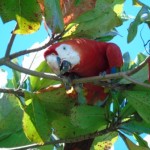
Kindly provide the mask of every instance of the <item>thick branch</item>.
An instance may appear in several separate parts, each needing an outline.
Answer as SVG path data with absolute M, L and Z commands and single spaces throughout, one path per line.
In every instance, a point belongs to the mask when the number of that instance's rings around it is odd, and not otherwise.
M 125 75 L 128 76 L 132 75 L 140 70 L 147 64 L 150 59 L 150 56 L 146 58 L 144 62 L 143 62 L 138 66 L 131 70 L 125 72 L 121 72 L 113 74 L 108 74 L 104 76 L 98 76 L 83 78 L 78 79 L 74 79 L 72 82 L 73 84 L 77 83 L 81 83 L 94 82 L 103 81 L 107 81 L 109 79 L 118 79 L 124 77 Z
M 94 82 L 92 83 L 99 81 L 104 81 L 109 79 L 113 79 L 126 78 L 126 79 L 131 81 L 132 83 L 139 84 L 145 87 L 148 87 L 149 89 L 149 85 L 148 84 L 144 84 L 137 81 L 132 81 L 134 80 L 129 77 L 128 76 L 133 74 L 137 72 L 141 69 L 146 65 L 150 58 L 150 57 L 147 57 L 147 59 L 145 59 L 145 61 L 135 68 L 126 72 L 121 72 L 113 74 L 108 74 L 104 76 L 97 76 L 85 78 L 75 79 L 71 82 L 74 84 L 79 83 L 83 83 Z M 52 74 L 40 72 L 33 71 L 19 66 L 9 61 L 2 60 L 4 61 L 1 62 L 7 66 L 20 72 L 24 72 L 23 73 L 39 77 L 44 78 L 55 80 L 63 81 L 63 80 L 54 74 Z
M 23 73 L 35 76 L 39 77 L 44 78 L 55 80 L 61 81 L 61 78 L 60 78 L 54 74 L 39 72 L 33 71 L 22 67 L 15 64 L 9 61 L 5 61 L 5 65 L 13 69 Z

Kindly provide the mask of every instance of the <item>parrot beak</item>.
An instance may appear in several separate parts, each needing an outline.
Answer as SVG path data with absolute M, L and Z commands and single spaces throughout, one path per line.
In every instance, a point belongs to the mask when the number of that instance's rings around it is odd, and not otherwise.
M 66 60 L 64 60 L 62 61 L 58 55 L 56 59 L 57 59 L 57 64 L 58 64 L 60 71 L 61 76 L 62 75 L 69 71 L 71 68 L 71 63 Z
M 52 54 L 50 55 L 49 55 L 45 57 L 48 64 L 52 69 L 54 72 L 55 73 L 58 75 L 62 75 L 66 73 L 67 72 L 69 72 L 72 67 L 71 63 L 68 61 L 64 59 L 61 59 L 58 55 Z
M 67 72 L 69 72 L 72 66 L 71 63 L 66 60 L 64 60 L 61 62 L 60 69 L 60 74 L 62 75 L 66 73 Z

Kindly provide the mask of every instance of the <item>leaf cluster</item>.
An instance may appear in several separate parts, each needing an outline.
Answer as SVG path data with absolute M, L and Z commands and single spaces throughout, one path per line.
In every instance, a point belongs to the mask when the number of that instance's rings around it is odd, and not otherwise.
M 25 76 L 22 81 L 22 73 L 18 72 L 11 64 L 13 75 L 12 79 L 7 79 L 7 84 L 0 97 L 0 147 L 6 147 L 6 148 L 19 146 L 20 150 L 22 145 L 37 143 L 37 145 L 31 145 L 27 148 L 37 147 L 40 149 L 53 149 L 55 145 L 59 149 L 63 149 L 62 143 L 70 143 L 87 139 L 95 138 L 91 148 L 96 150 L 110 148 L 117 140 L 119 135 L 124 141 L 129 149 L 148 149 L 148 144 L 141 137 L 142 133 L 150 134 L 150 119 L 149 115 L 150 101 L 150 89 L 140 85 L 149 85 L 147 78 L 148 70 L 148 64 L 141 68 L 140 67 L 147 57 L 143 54 L 138 54 L 136 62 L 131 60 L 129 54 L 127 53 L 123 55 L 124 59 L 124 66 L 120 69 L 123 73 L 139 67 L 140 69 L 130 75 L 131 81 L 126 78 L 122 78 L 112 79 L 111 83 L 102 85 L 109 90 L 110 95 L 106 102 L 103 106 L 93 105 L 88 105 L 83 101 L 85 98 L 82 93 L 78 98 L 74 91 L 67 92 L 63 84 L 59 81 L 37 76 Z M 123 22 L 130 18 L 123 13 L 124 0 L 50 0 L 32 0 L 28 1 L 6 0 L 0 0 L 0 15 L 4 23 L 15 20 L 18 25 L 13 34 L 27 34 L 35 32 L 40 28 L 41 22 L 44 22 L 46 31 L 50 30 L 52 34 L 50 42 L 52 43 L 62 40 L 79 37 L 92 39 L 100 41 L 108 41 L 118 34 L 116 27 L 121 26 Z M 137 0 L 133 0 L 133 5 L 142 7 L 130 26 L 127 41 L 131 42 L 136 35 L 138 27 L 141 23 L 145 23 L 149 25 L 150 15 L 148 6 L 142 3 Z M 44 60 L 33 71 L 49 73 L 51 71 Z M 11 56 L 7 50 L 6 62 L 0 58 L 0 65 L 8 65 L 7 60 L 11 59 Z M 139 145 L 137 145 L 127 137 L 134 136 Z M 13 59 L 12 63 L 19 66 L 18 59 Z M 24 70 L 24 73 L 31 73 L 31 70 Z M 23 51 L 23 54 L 27 54 L 27 51 Z M 82 102 L 82 104 L 78 104 L 77 101 Z M 6 71 L 0 70 L 4 73 Z

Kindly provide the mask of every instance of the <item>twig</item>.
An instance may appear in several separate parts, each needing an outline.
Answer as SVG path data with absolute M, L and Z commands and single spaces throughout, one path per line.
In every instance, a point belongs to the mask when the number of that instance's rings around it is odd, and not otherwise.
M 150 8 L 150 7 L 146 5 L 139 0 L 137 0 L 137 3 L 143 6 L 146 6 L 149 10 Z
M 10 60 L 21 56 L 27 54 L 34 53 L 32 52 L 37 52 L 43 50 L 51 45 L 55 42 L 61 39 L 61 37 L 64 32 L 61 33 L 53 38 L 52 38 L 44 45 L 40 47 L 28 50 L 23 50 L 10 55 L 9 58 Z
M 129 76 L 137 72 L 143 68 L 148 62 L 149 60 L 150 62 L 150 56 L 148 56 L 140 65 L 131 70 L 127 71 L 127 74 L 125 74 Z
M 16 36 L 17 35 L 12 33 L 12 35 L 11 35 L 9 43 L 8 43 L 5 55 L 5 57 L 9 57 L 13 43 Z M 14 30 L 16 30 L 18 28 L 18 24 L 17 23 Z
M 20 89 L 18 90 L 7 88 L 4 89 L 0 88 L 0 93 L 6 93 L 13 94 L 24 97 L 24 92 Z
M 142 38 L 142 34 L 143 26 L 140 32 L 140 36 L 143 43 L 144 48 L 148 55 L 150 55 L 150 51 L 149 50 L 148 51 L 146 47 L 149 42 L 150 42 L 150 40 L 148 40 L 145 44 L 143 37 Z
M 135 84 L 142 86 L 146 88 L 150 88 L 150 84 L 148 84 L 140 82 L 137 81 L 124 74 L 123 73 L 123 77 L 127 80 Z
M 61 81 L 63 80 L 54 74 L 39 72 L 30 70 L 22 67 L 15 64 L 10 61 L 5 61 L 5 63 L 4 64 L 9 67 L 23 73 L 35 76 L 42 78 L 45 78 L 55 80 Z
M 24 78 L 23 78 L 21 83 L 20 81 L 20 84 L 17 89 L 20 89 L 23 84 L 25 80 L 28 75 L 29 74 L 25 74 Z M 35 54 L 33 59 L 28 69 L 30 70 L 33 64 L 33 63 L 38 52 L 36 52 L 36 54 Z

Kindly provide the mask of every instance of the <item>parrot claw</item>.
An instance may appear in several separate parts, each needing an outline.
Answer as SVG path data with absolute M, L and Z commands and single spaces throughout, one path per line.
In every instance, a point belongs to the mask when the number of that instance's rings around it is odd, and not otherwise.
M 61 76 L 66 90 L 70 90 L 72 86 L 72 83 L 70 78 L 65 76 Z
M 104 72 L 100 72 L 99 76 L 105 77 L 106 73 L 107 74 L 105 70 Z
M 80 77 L 74 74 L 70 74 L 67 76 L 60 75 L 60 76 L 62 79 L 65 86 L 66 90 L 70 90 L 73 85 L 72 86 L 72 81 L 73 79 L 77 79 Z M 78 85 L 74 85 L 75 87 L 78 86 L 79 88 L 79 83 Z M 80 89 L 82 86 L 82 84 L 80 84 Z

